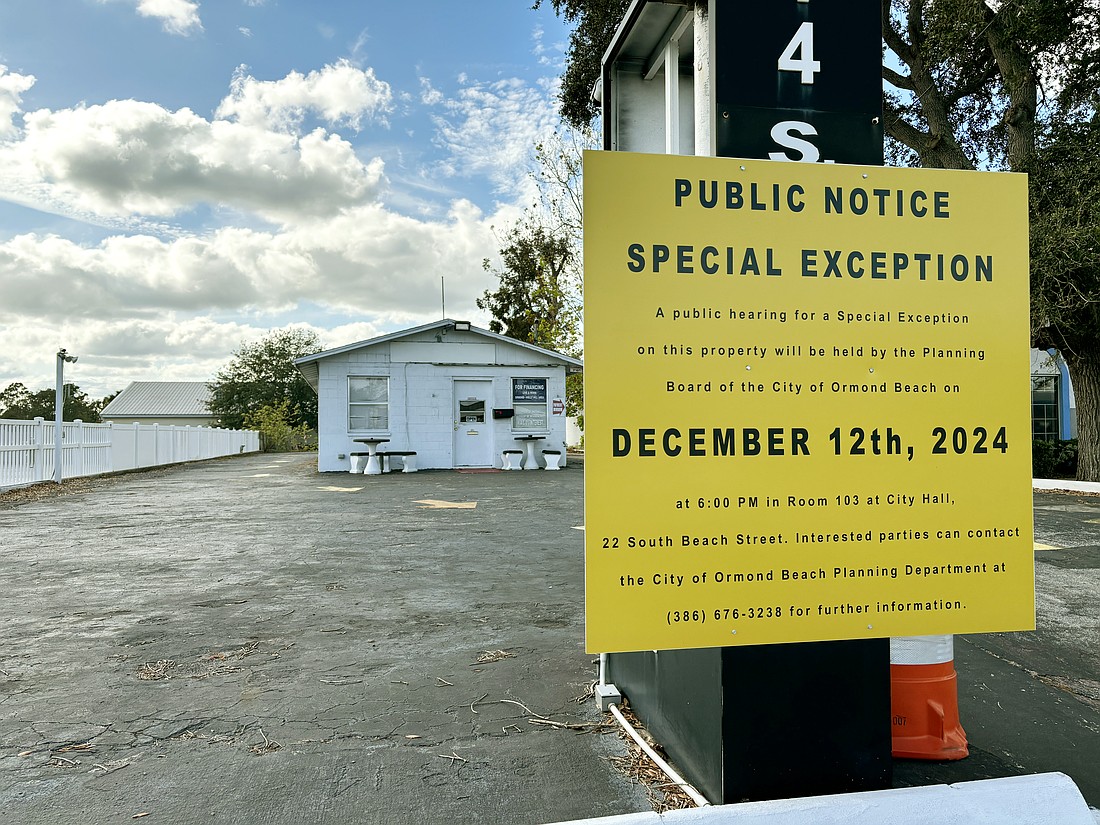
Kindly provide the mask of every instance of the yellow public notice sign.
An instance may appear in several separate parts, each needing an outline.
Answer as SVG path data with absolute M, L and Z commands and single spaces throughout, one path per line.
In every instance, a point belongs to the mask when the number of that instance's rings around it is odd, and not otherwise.
M 600 652 L 1016 630 L 1034 628 L 1026 178 L 1021 175 L 591 152 L 585 154 L 586 647 Z

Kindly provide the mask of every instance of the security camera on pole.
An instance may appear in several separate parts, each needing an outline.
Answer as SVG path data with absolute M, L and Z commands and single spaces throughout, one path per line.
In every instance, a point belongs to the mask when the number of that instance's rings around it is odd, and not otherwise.
M 60 484 L 62 480 L 62 459 L 64 380 L 64 362 L 76 363 L 79 356 L 69 355 L 66 349 L 62 348 L 57 352 L 56 371 L 55 404 L 54 471 L 54 481 Z

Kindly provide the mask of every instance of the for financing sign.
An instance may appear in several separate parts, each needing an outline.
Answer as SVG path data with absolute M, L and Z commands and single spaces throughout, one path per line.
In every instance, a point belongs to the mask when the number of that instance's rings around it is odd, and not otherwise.
M 1030 461 L 1026 178 L 1014 175 L 591 152 L 585 155 L 586 503 L 587 650 L 597 652 L 1012 630 L 1034 627 Z

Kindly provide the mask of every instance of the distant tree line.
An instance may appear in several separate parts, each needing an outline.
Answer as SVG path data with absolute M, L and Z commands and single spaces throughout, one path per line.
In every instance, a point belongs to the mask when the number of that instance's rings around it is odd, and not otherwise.
M 319 352 L 322 347 L 317 335 L 309 330 L 292 328 L 273 331 L 257 342 L 243 343 L 208 385 L 210 396 L 207 406 L 219 426 L 231 429 L 253 429 L 260 432 L 266 449 L 277 450 L 312 449 L 316 446 L 317 396 L 293 363 L 296 358 Z M 17 381 L 0 392 L 0 419 L 31 420 L 37 417 L 52 421 L 55 416 L 55 388 L 32 391 Z M 103 408 L 120 393 L 115 393 L 98 400 L 89 398 L 76 384 L 64 384 L 63 417 L 65 421 L 81 420 L 88 423 L 100 423 Z
M 0 419 L 15 420 L 32 420 L 38 416 L 52 421 L 55 417 L 56 393 L 55 388 L 32 391 L 19 381 L 8 385 L 0 394 Z M 80 420 L 89 423 L 101 423 L 100 412 L 118 393 L 114 393 L 98 400 L 90 398 L 76 384 L 66 383 L 64 387 L 63 410 L 63 420 L 68 421 Z

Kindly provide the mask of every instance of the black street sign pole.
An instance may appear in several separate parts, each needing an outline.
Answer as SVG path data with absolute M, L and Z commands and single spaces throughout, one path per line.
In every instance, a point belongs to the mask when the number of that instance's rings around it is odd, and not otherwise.
M 719 156 L 812 162 L 882 165 L 881 0 L 774 0 L 767 2 L 719 0 L 714 11 L 716 149 Z M 722 657 L 725 797 L 764 799 L 889 787 L 891 779 L 889 640 L 874 640 L 725 648 Z
M 873 790 L 891 787 L 891 765 L 889 639 L 609 654 L 609 673 L 630 699 L 631 705 L 692 781 L 714 802 L 732 802 Z M 711 119 L 717 156 L 805 162 L 881 165 L 883 161 L 881 54 L 881 0 L 713 0 L 709 24 L 713 27 L 709 111 L 695 113 L 697 131 Z M 633 16 L 624 24 L 629 30 L 639 19 Z M 644 11 L 636 2 L 631 13 Z

